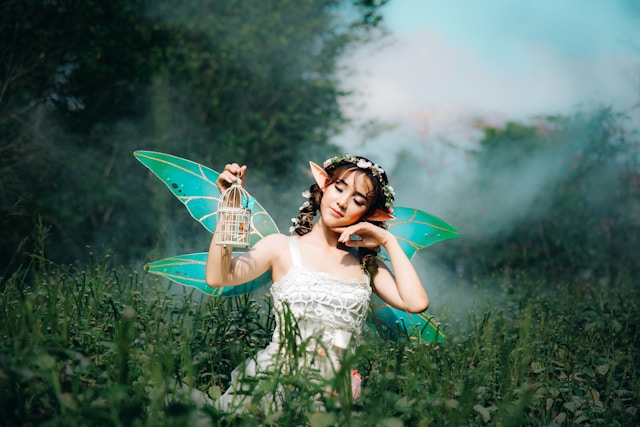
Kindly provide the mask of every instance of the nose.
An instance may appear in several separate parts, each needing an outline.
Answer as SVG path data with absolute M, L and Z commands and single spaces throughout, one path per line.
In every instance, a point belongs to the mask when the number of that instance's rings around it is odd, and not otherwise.
M 347 199 L 348 198 L 344 197 L 337 200 L 337 205 L 341 210 L 345 210 L 347 205 Z

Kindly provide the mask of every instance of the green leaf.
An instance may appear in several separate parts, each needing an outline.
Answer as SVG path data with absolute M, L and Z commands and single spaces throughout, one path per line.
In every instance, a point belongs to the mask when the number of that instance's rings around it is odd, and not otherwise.
M 485 423 L 489 422 L 491 418 L 491 416 L 488 410 L 484 407 L 478 404 L 477 404 L 473 406 L 473 409 L 481 415 Z

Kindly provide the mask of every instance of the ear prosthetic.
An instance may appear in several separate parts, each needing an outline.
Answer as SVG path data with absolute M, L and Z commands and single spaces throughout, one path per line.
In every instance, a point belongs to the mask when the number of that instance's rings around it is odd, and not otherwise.
M 330 178 L 325 169 L 314 162 L 311 161 L 309 162 L 312 174 L 316 182 L 321 189 L 324 189 Z M 395 220 L 395 217 L 387 212 L 381 209 L 377 209 L 365 218 L 364 219 L 371 221 L 375 221 L 379 222 L 391 220 Z
M 380 209 L 376 209 L 373 213 L 366 217 L 366 220 L 382 222 L 385 221 L 397 219 L 394 216 L 385 211 Z
M 311 170 L 313 176 L 318 186 L 323 190 L 330 178 L 326 171 L 321 166 L 311 161 L 309 163 Z

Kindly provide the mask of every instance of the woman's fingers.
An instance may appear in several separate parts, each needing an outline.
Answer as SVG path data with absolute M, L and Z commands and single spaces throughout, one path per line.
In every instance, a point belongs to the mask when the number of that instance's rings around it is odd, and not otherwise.
M 338 241 L 348 246 L 359 246 L 372 247 L 379 246 L 381 241 L 379 235 L 379 231 L 372 227 L 377 227 L 370 224 L 359 223 L 348 227 L 340 227 L 332 229 L 340 234 Z
M 247 166 L 246 165 L 240 166 L 240 165 L 236 163 L 232 163 L 225 166 L 225 171 L 230 173 L 234 175 L 239 175 L 243 176 L 246 171 Z
M 338 241 L 342 243 L 346 243 L 354 234 L 352 227 L 337 227 L 332 229 L 335 232 L 340 234 L 338 237 Z
M 367 222 L 362 222 L 346 227 L 338 227 L 333 230 L 340 234 L 338 241 L 348 246 L 359 246 L 373 248 L 386 245 L 390 237 L 390 233 L 389 231 Z
M 224 169 L 219 175 L 216 181 L 216 184 L 221 191 L 223 191 L 231 186 L 230 185 L 237 181 L 239 175 L 241 177 L 243 185 L 244 186 L 246 182 L 246 172 L 247 166 L 245 165 L 241 166 L 236 163 L 226 164 Z

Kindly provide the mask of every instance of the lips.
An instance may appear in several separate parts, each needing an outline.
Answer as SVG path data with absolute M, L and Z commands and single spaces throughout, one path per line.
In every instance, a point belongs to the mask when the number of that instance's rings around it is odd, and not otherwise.
M 335 209 L 330 207 L 330 212 L 335 216 L 339 218 L 343 217 L 343 214 Z

